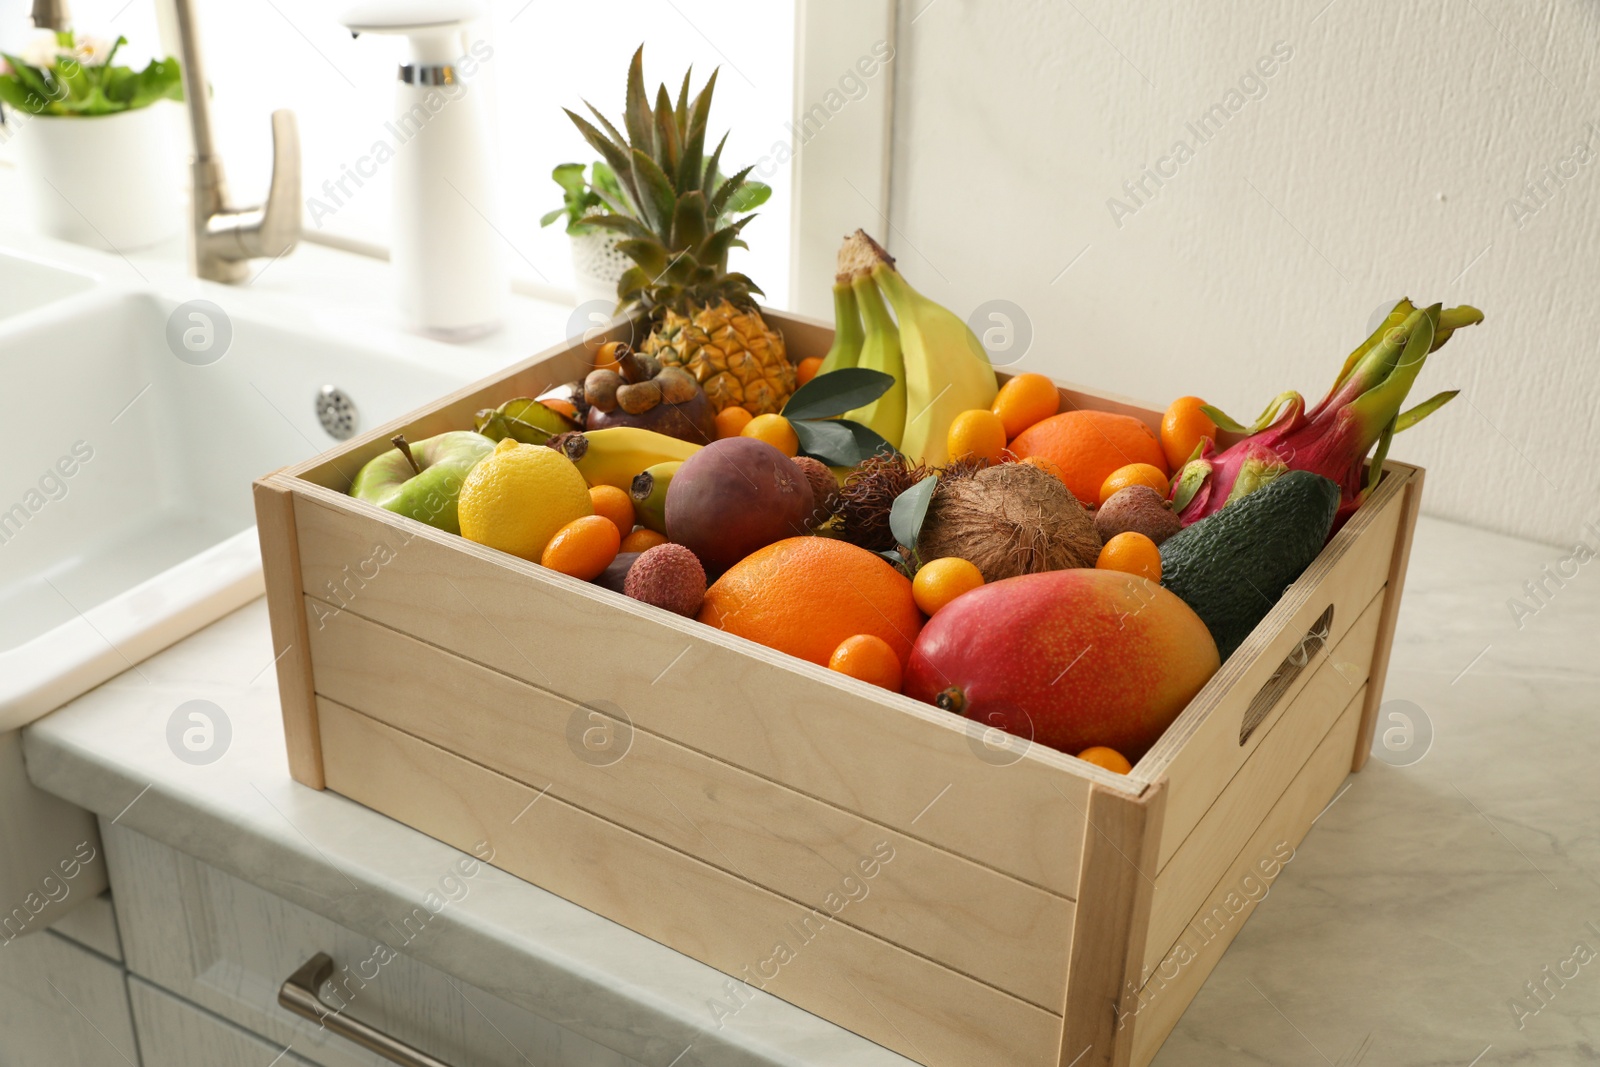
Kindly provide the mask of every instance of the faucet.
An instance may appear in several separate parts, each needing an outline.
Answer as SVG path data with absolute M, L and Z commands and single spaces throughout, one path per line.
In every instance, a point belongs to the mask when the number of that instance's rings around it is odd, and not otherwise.
M 211 122 L 209 88 L 205 76 L 193 0 L 173 0 L 179 37 L 181 72 L 193 143 L 190 259 L 193 271 L 199 278 L 237 284 L 248 277 L 250 258 L 278 258 L 295 248 L 301 234 L 301 161 L 295 114 L 287 108 L 271 113 L 274 152 L 272 178 L 264 205 L 243 209 L 230 206 L 222 161 L 215 149 Z M 65 16 L 65 0 L 35 0 L 36 21 L 40 8 L 52 8 Z
M 70 14 L 66 0 L 33 0 L 32 11 L 32 22 L 37 29 L 66 30 L 70 24 Z

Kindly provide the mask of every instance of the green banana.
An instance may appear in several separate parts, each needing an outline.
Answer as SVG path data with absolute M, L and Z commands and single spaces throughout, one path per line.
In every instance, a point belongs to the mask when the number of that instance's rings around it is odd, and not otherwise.
M 857 366 L 889 374 L 896 382 L 875 401 L 846 414 L 845 418 L 867 426 L 895 448 L 900 448 L 907 410 L 906 365 L 902 357 L 901 335 L 890 315 L 872 275 L 862 271 L 853 278 L 852 287 L 859 305 L 865 330 Z
M 833 296 L 835 316 L 835 331 L 833 343 L 818 370 L 819 375 L 841 368 L 855 367 L 858 363 L 864 338 L 864 332 L 858 302 L 853 286 L 847 278 L 839 277 L 833 287 Z
M 633 479 L 629 492 L 632 499 L 637 520 L 642 525 L 661 534 L 666 534 L 664 511 L 666 496 L 670 483 L 683 461 L 666 461 L 648 467 Z
M 950 311 L 919 294 L 889 263 L 881 262 L 872 269 L 872 277 L 893 308 L 898 321 L 903 363 L 905 422 L 897 446 L 910 460 L 938 467 L 949 462 L 947 435 L 955 417 L 966 410 L 989 409 L 999 388 L 985 348 L 964 321 Z

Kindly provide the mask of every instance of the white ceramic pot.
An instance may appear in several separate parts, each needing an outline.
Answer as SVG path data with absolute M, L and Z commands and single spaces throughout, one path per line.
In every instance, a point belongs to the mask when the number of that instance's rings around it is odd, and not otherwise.
M 569 235 L 575 279 L 576 298 L 579 305 L 592 301 L 616 301 L 616 285 L 623 273 L 632 265 L 632 260 L 616 246 L 624 238 L 614 231 L 601 230 L 590 233 Z
M 101 116 L 27 116 L 10 109 L 7 121 L 16 122 L 19 172 L 31 202 L 36 228 L 49 235 L 97 248 L 120 251 L 149 246 L 174 236 L 182 230 L 184 154 L 174 127 L 181 109 L 165 101 L 140 109 Z

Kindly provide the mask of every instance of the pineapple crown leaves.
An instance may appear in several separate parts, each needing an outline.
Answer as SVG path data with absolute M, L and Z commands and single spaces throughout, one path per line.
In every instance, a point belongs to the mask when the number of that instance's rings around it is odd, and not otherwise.
M 758 205 L 765 197 L 765 187 L 749 181 L 750 167 L 724 178 L 719 170 L 726 134 L 707 158 L 704 151 L 709 114 L 717 76 L 715 70 L 691 99 L 691 72 L 686 72 L 675 101 L 664 84 L 658 87 L 653 106 L 644 86 L 642 45 L 630 63 L 622 125 L 626 134 L 586 101 L 597 125 L 568 109 L 568 117 L 612 170 L 627 202 L 618 210 L 585 216 L 580 222 L 614 231 L 624 238 L 617 246 L 635 262 L 619 281 L 618 293 L 622 307 L 683 309 L 688 303 L 705 304 L 725 299 L 737 306 L 749 306 L 760 289 L 745 275 L 727 270 L 728 253 L 734 247 L 747 247 L 739 233 L 756 216 L 749 214 L 723 225 L 724 215 Z

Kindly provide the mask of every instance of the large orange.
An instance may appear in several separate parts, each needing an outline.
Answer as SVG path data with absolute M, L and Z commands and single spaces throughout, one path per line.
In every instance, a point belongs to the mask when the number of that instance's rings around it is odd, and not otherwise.
M 1010 449 L 1020 460 L 1036 457 L 1050 461 L 1062 472 L 1064 482 L 1079 501 L 1092 505 L 1098 502 L 1101 487 L 1109 475 L 1127 464 L 1148 463 L 1165 472 L 1169 470 L 1160 442 L 1148 426 L 1134 417 L 1095 410 L 1074 410 L 1055 415 L 1031 426 L 1011 442 Z
M 913 599 L 911 582 L 880 556 L 844 541 L 805 535 L 778 541 L 749 555 L 725 572 L 706 593 L 698 621 L 826 667 L 842 641 L 857 634 L 875 635 L 888 643 L 904 665 L 921 627 L 922 617 Z

